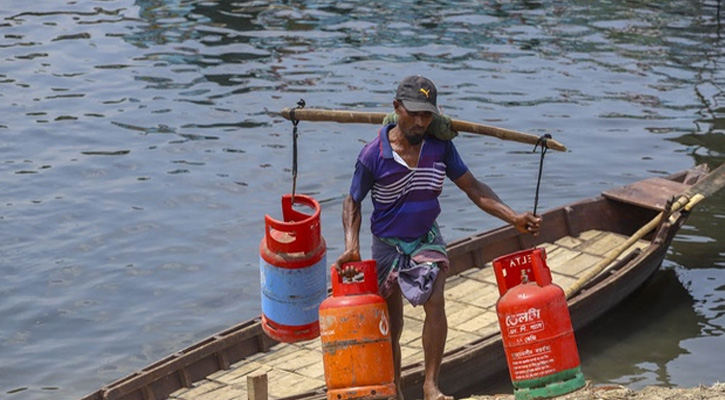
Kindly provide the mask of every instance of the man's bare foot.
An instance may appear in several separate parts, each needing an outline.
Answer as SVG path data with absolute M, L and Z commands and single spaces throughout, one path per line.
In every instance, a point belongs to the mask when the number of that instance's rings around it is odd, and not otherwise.
M 433 387 L 429 389 L 424 388 L 424 399 L 422 400 L 454 400 L 453 396 L 444 395 L 437 387 Z

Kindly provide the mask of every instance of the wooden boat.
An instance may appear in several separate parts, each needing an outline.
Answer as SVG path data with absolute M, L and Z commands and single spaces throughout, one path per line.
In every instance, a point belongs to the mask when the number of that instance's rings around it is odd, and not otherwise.
M 441 388 L 446 392 L 457 393 L 473 385 L 480 387 L 492 379 L 499 379 L 507 368 L 495 311 L 498 292 L 490 263 L 496 257 L 536 246 L 546 248 L 555 283 L 566 290 L 573 327 L 578 330 L 600 316 L 638 288 L 660 265 L 673 238 L 686 219 L 693 200 L 713 193 L 725 184 L 725 164 L 709 175 L 701 165 L 665 178 L 649 178 L 630 185 L 606 191 L 600 196 L 556 208 L 543 214 L 545 225 L 539 236 L 523 235 L 511 227 L 503 227 L 452 242 L 448 247 L 451 266 L 446 286 L 446 308 L 449 321 L 449 332 L 440 377 Z M 277 343 L 263 333 L 258 318 L 227 329 L 86 396 L 81 400 L 243 399 L 248 397 L 247 378 L 266 375 L 268 379 L 268 397 L 273 399 L 308 400 L 326 398 L 320 339 L 293 344 Z M 422 307 L 413 308 L 408 305 L 405 311 L 405 330 L 402 336 L 403 375 L 401 384 L 406 398 L 420 398 L 424 371 L 422 346 L 420 339 L 423 316 Z M 599 264 L 607 268 L 597 275 L 590 272 Z M 682 202 L 671 201 L 683 193 Z M 655 229 L 641 229 L 648 224 Z

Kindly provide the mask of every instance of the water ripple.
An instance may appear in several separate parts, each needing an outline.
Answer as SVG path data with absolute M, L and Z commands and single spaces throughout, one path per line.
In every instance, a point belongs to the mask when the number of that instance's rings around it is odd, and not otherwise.
M 547 208 L 640 178 L 663 175 L 704 161 L 712 166 L 725 161 L 725 111 L 721 20 L 715 0 L 617 3 L 573 0 L 554 4 L 537 1 L 289 1 L 193 1 L 108 0 L 89 2 L 5 2 L 0 14 L 0 46 L 3 55 L 0 76 L 0 178 L 3 188 L 0 212 L 1 321 L 0 348 L 6 367 L 0 377 L 7 399 L 76 398 L 222 328 L 259 313 L 257 253 L 264 215 L 279 213 L 279 197 L 292 188 L 292 124 L 277 114 L 282 107 L 294 107 L 302 97 L 313 108 L 389 111 L 397 82 L 406 74 L 425 74 L 438 84 L 442 108 L 453 117 L 539 134 L 552 133 L 571 150 L 547 159 L 540 206 Z M 341 250 L 339 216 L 357 151 L 375 135 L 377 127 L 304 121 L 299 126 L 297 191 L 314 195 L 323 205 L 322 222 L 331 255 Z M 696 273 L 678 275 L 699 303 L 679 316 L 700 313 L 709 325 L 700 332 L 698 322 L 679 323 L 684 329 L 697 331 L 682 342 L 698 358 L 704 341 L 722 336 L 722 286 L 712 284 L 712 269 L 723 265 L 723 200 L 720 196 L 692 215 L 668 256 L 669 264 Z M 455 140 L 468 166 L 517 210 L 531 207 L 537 162 L 527 146 L 464 133 Z M 441 228 L 449 240 L 498 225 L 497 221 L 481 214 L 449 181 L 444 190 Z M 656 380 L 663 361 L 635 360 L 615 379 Z M 670 334 L 666 353 L 677 360 L 680 339 Z M 668 382 L 687 379 L 674 370 Z M 646 337 L 660 336 L 640 327 Z

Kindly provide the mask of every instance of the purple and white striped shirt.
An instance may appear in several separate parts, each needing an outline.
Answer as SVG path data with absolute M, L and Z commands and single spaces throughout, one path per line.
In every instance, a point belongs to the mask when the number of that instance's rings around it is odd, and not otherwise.
M 351 197 L 357 202 L 361 202 L 370 191 L 374 208 L 371 218 L 371 230 L 375 236 L 383 238 L 397 238 L 405 240 L 414 240 L 429 232 L 440 212 L 438 197 L 441 193 L 445 176 L 454 181 L 466 172 L 468 168 L 460 157 L 452 141 L 443 141 L 431 136 L 426 136 L 422 145 L 418 166 L 412 169 L 393 151 L 388 138 L 388 132 L 396 125 L 387 125 L 380 130 L 377 138 L 366 145 L 359 154 L 350 190 Z

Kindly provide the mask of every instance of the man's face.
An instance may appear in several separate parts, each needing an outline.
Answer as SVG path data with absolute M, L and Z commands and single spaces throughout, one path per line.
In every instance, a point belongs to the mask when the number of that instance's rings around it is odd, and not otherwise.
M 398 116 L 398 127 L 411 145 L 417 145 L 422 142 L 427 128 L 433 120 L 433 114 L 427 111 L 417 112 L 408 111 L 402 102 L 395 100 L 395 109 Z

